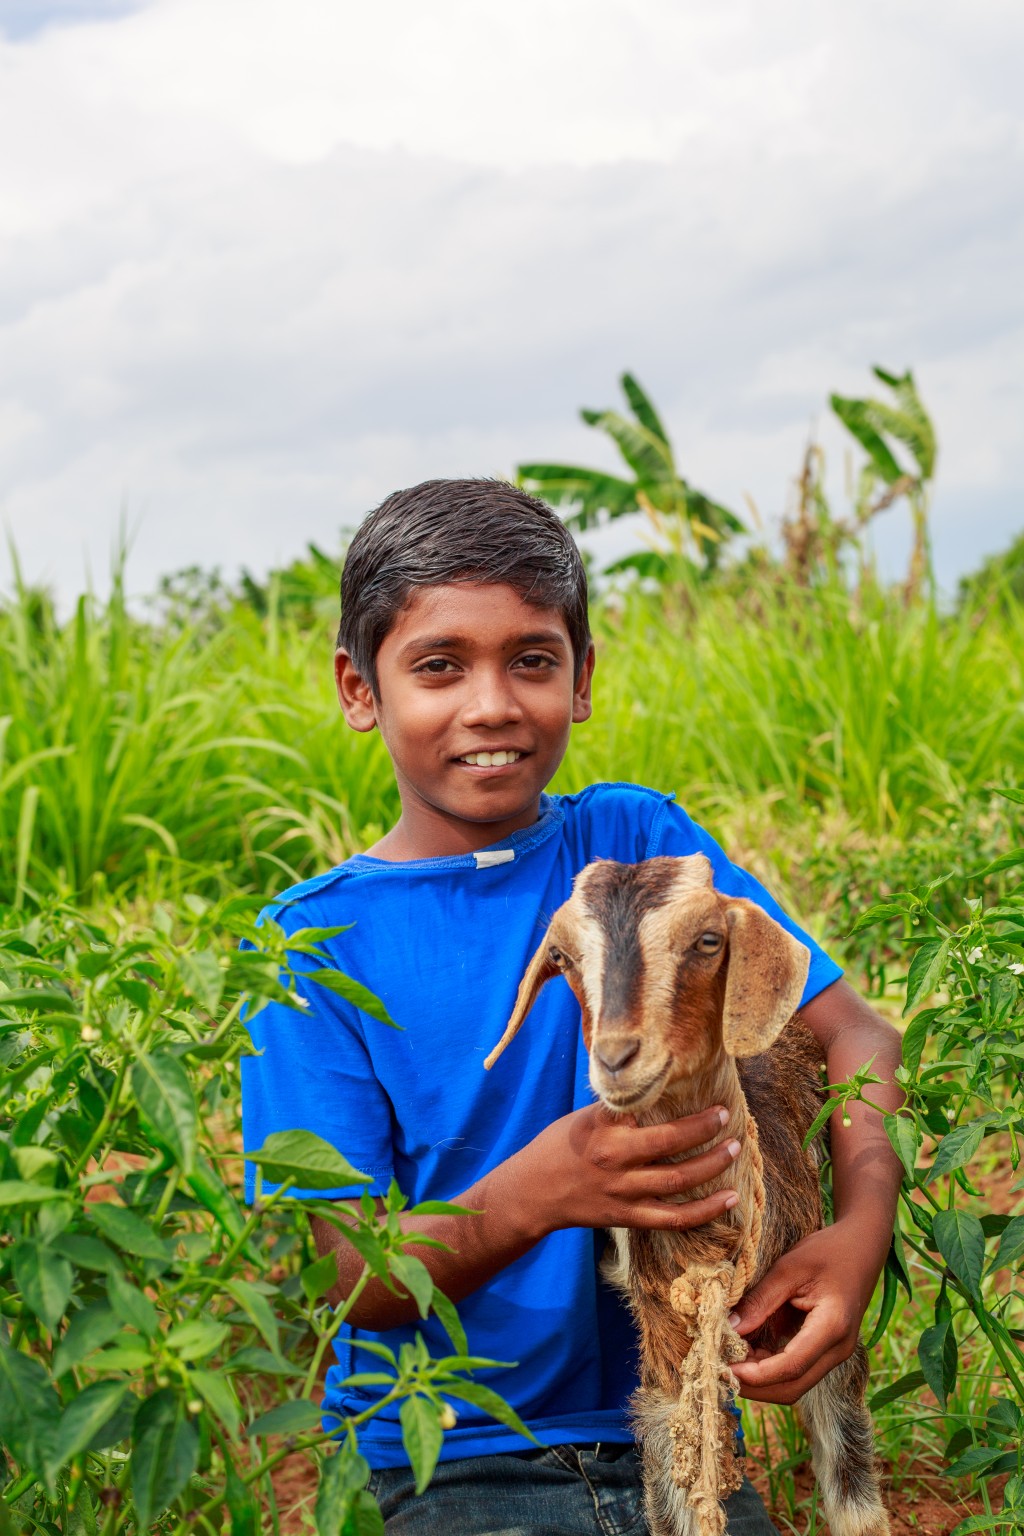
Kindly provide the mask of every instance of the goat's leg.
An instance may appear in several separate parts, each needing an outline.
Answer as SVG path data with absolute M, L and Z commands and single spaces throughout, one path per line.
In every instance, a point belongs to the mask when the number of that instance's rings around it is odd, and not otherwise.
M 699 1536 L 698 1521 L 685 1492 L 674 1480 L 673 1471 L 675 1449 L 671 1428 L 678 1406 L 678 1394 L 672 1395 L 655 1387 L 641 1387 L 633 1397 L 631 1416 L 642 1460 L 646 1515 L 650 1536 Z
M 872 1425 L 865 1399 L 867 1360 L 863 1346 L 858 1344 L 852 1356 L 837 1366 L 801 1398 L 797 1408 L 811 1443 L 813 1465 L 825 1515 L 833 1536 L 888 1536 L 890 1525 L 881 1500 Z

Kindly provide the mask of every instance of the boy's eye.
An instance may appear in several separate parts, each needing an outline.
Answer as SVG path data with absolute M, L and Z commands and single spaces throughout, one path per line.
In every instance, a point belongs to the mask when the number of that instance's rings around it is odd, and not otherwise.
M 419 664 L 414 670 L 418 672 L 434 675 L 440 675 L 451 669 L 454 665 L 449 659 L 441 657 L 433 657 Z
M 517 665 L 529 670 L 541 670 L 555 665 L 554 659 L 541 653 L 528 653 L 517 659 Z

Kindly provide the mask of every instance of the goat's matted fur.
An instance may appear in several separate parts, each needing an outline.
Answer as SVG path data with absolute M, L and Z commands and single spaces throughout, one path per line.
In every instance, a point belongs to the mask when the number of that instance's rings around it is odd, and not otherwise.
M 599 860 L 578 874 L 571 897 L 555 914 L 520 986 L 513 1016 L 487 1067 L 516 1034 L 544 982 L 562 973 L 578 998 L 593 1090 L 612 1112 L 634 1114 L 640 1125 L 664 1122 L 722 1103 L 738 1128 L 751 1115 L 757 1132 L 742 1139 L 740 1155 L 727 1171 L 683 1197 L 698 1199 L 728 1185 L 739 1191 L 739 1204 L 723 1217 L 687 1231 L 615 1230 L 603 1273 L 629 1300 L 640 1336 L 641 1384 L 632 1406 L 634 1426 L 642 1451 L 648 1519 L 652 1536 L 704 1536 L 694 1506 L 678 1476 L 677 1443 L 694 1429 L 678 1422 L 681 1367 L 693 1342 L 692 1327 L 670 1301 L 673 1280 L 687 1270 L 737 1259 L 763 1177 L 763 1220 L 750 1282 L 756 1283 L 790 1247 L 823 1224 L 819 1172 L 823 1150 L 819 1139 L 804 1151 L 803 1139 L 824 1101 L 819 1045 L 796 1013 L 808 971 L 809 952 L 758 906 L 714 891 L 710 862 L 701 854 L 628 865 Z M 889 1526 L 880 1495 L 870 1418 L 865 1404 L 866 1356 L 861 1345 L 801 1399 L 798 1410 L 807 1431 L 824 1511 L 834 1536 L 886 1536 Z M 768 1324 L 749 1343 L 775 1349 L 783 1342 Z M 729 1329 L 731 1359 L 740 1358 L 744 1345 Z

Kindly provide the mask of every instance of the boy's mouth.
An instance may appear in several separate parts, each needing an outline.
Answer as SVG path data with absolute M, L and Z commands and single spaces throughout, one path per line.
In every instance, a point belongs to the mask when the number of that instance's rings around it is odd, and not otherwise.
M 470 766 L 483 767 L 500 767 L 510 765 L 518 761 L 527 754 L 517 750 L 500 749 L 492 751 L 480 751 L 459 756 L 456 761 Z

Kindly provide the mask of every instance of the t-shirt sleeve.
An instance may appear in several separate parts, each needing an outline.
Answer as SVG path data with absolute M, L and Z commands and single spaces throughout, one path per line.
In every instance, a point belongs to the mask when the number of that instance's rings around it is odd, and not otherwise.
M 289 955 L 289 964 L 298 973 L 294 987 L 307 1006 L 298 1010 L 272 1000 L 244 1022 L 258 1055 L 241 1058 L 243 1148 L 255 1152 L 272 1132 L 306 1129 L 330 1143 L 356 1168 L 370 1176 L 373 1182 L 318 1190 L 296 1187 L 290 1192 L 298 1196 L 332 1199 L 385 1192 L 392 1178 L 392 1114 L 390 1100 L 374 1072 L 358 1010 L 310 978 L 319 966 L 309 955 Z M 271 909 L 274 919 L 291 932 L 317 923 L 316 917 Z M 254 1199 L 256 1167 L 245 1161 L 245 1193 L 248 1201 Z M 269 1195 L 277 1186 L 264 1179 L 262 1190 Z
M 727 895 L 746 898 L 756 903 L 811 951 L 809 971 L 800 1006 L 804 1006 L 843 974 L 842 968 L 823 950 L 809 934 L 793 921 L 763 885 L 747 871 L 730 861 L 722 848 L 705 829 L 693 821 L 683 808 L 667 798 L 656 813 L 645 857 L 658 855 L 681 856 L 702 852 L 712 863 L 715 888 Z

